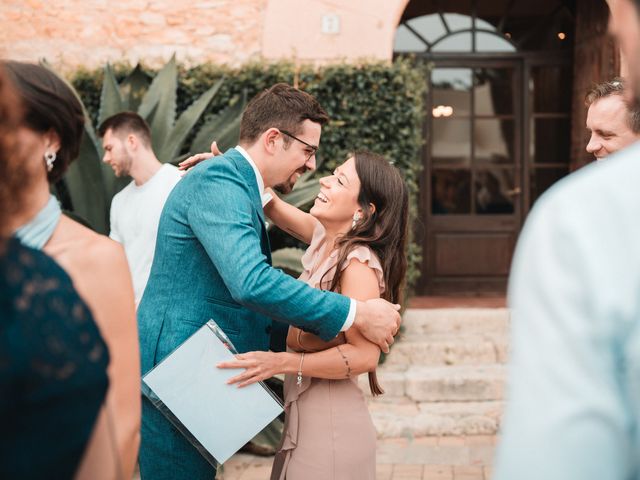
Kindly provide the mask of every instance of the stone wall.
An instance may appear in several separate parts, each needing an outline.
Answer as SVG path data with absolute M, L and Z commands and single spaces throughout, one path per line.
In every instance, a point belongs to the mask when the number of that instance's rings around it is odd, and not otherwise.
M 107 61 L 129 60 L 133 65 L 142 58 L 148 66 L 159 67 L 175 52 L 179 60 L 189 64 L 207 61 L 237 65 L 260 56 L 267 0 L 196 0 L 189 2 L 169 0 L 0 0 L 0 57 L 31 61 L 45 58 L 59 68 L 68 69 L 80 65 L 91 67 L 103 65 Z
M 395 31 L 408 0 L 195 0 L 188 2 L 169 0 L 0 0 L 0 57 L 32 61 L 45 57 L 59 69 L 66 70 L 82 65 L 90 67 L 101 66 L 106 62 L 127 60 L 134 65 L 141 58 L 149 66 L 156 67 L 166 62 L 175 51 L 179 61 L 189 65 L 209 61 L 237 66 L 252 59 L 285 59 L 302 63 L 326 63 L 367 59 L 391 61 Z

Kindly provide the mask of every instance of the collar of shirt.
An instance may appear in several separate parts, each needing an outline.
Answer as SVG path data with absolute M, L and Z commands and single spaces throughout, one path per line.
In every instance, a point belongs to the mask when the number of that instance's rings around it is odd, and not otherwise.
M 256 179 L 263 207 L 274 197 L 269 193 L 265 192 L 264 182 L 262 176 L 259 171 L 256 165 L 248 153 L 245 149 L 238 145 L 235 148 L 247 161 L 253 169 Z

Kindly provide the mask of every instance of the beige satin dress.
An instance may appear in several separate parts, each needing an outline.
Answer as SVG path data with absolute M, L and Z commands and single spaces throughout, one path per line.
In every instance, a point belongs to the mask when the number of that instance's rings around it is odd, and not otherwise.
M 375 480 L 376 432 L 370 416 L 364 396 L 357 383 L 357 377 L 340 380 L 332 380 L 304 377 L 300 386 L 296 385 L 296 375 L 285 375 L 285 406 L 286 418 L 282 443 L 275 458 L 270 480 Z M 328 289 L 335 273 L 337 261 L 337 251 L 332 252 L 323 262 L 324 230 L 319 226 L 314 233 L 313 239 L 302 260 L 304 271 L 299 278 L 314 287 Z M 377 273 L 381 294 L 384 288 L 381 264 L 373 252 L 367 247 L 359 246 L 351 252 L 345 265 L 353 258 L 369 265 Z M 313 345 L 317 346 L 321 340 L 314 336 Z M 314 351 L 324 349 L 314 347 Z

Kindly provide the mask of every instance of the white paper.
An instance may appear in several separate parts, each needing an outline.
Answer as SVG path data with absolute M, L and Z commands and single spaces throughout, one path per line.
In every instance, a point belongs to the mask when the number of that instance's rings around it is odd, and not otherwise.
M 182 432 L 207 458 L 207 452 L 221 465 L 283 411 L 282 406 L 260 382 L 242 388 L 224 383 L 242 370 L 217 369 L 216 365 L 220 362 L 235 359 L 232 353 L 214 331 L 218 325 L 210 321 L 143 377 L 143 381 L 188 432 Z M 194 438 L 206 452 L 193 442 Z

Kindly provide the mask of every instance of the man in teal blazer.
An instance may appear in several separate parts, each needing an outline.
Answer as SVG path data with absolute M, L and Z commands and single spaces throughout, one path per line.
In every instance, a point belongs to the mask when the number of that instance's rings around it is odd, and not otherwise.
M 303 172 L 315 168 L 315 156 L 322 126 L 329 119 L 314 97 L 284 84 L 278 84 L 255 97 L 247 106 L 241 122 L 240 145 L 219 157 L 202 162 L 178 183 L 166 202 L 160 221 L 154 259 L 149 280 L 138 311 L 142 374 L 146 373 L 210 319 L 215 319 L 239 351 L 268 350 L 271 342 L 282 344 L 286 324 L 294 325 L 328 340 L 352 326 L 359 328 L 364 335 L 387 352 L 400 323 L 397 307 L 379 299 L 361 303 L 335 293 L 314 289 L 271 267 L 270 249 L 263 213 L 262 193 L 265 187 L 278 187 L 288 191 Z M 140 453 L 140 470 L 143 479 L 213 479 L 216 471 L 177 431 L 149 401 L 143 398 L 142 439 Z

